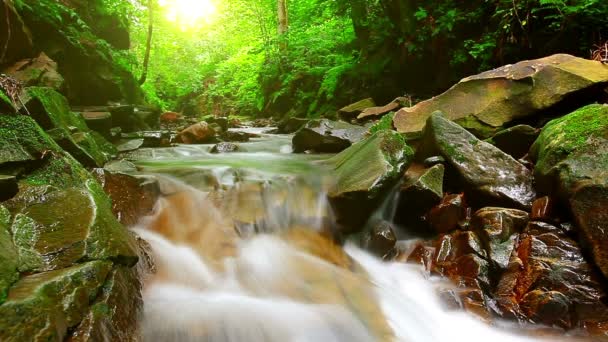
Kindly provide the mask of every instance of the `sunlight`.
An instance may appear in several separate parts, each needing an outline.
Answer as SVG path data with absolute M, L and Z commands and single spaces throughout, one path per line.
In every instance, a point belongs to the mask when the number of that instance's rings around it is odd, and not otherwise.
M 203 22 L 208 23 L 212 20 L 213 16 L 216 12 L 216 7 L 211 0 L 159 0 L 159 6 L 166 8 L 167 14 L 167 19 L 180 25 L 182 29 L 188 29 L 197 27 Z

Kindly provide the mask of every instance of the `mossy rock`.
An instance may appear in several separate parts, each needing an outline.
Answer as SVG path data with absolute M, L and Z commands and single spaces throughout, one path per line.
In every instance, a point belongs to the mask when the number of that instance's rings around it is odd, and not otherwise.
M 608 278 L 608 237 L 605 233 L 608 229 L 608 105 L 593 104 L 582 108 L 568 115 L 550 122 L 544 127 L 539 137 L 531 148 L 530 156 L 536 161 L 535 175 L 537 184 L 541 191 L 553 195 L 569 206 L 585 245 L 590 249 L 596 263 L 604 275 Z
M 354 125 L 341 121 L 335 121 L 324 119 L 310 121 L 296 132 L 292 140 L 294 152 L 299 153 L 307 151 L 312 151 L 320 153 L 338 153 L 349 147 L 353 144 L 360 141 L 364 138 L 366 131 L 364 127 Z
M 63 269 L 26 276 L 19 280 L 10 290 L 7 301 L 0 308 L 0 341 L 29 341 L 33 340 L 46 341 L 60 341 L 65 338 L 69 329 L 77 325 L 87 313 L 89 303 L 95 300 L 112 266 L 111 262 L 101 261 L 93 261 Z
M 608 83 L 608 66 L 598 62 L 563 54 L 559 54 L 535 60 L 523 61 L 513 65 L 508 65 L 473 76 L 464 79 L 442 94 L 409 108 L 403 108 L 396 113 L 393 123 L 400 133 L 413 133 L 422 131 L 429 116 L 436 111 L 442 111 L 448 119 L 455 121 L 481 138 L 488 138 L 508 124 L 518 120 L 530 120 L 549 111 L 557 111 L 562 103 L 583 105 L 600 98 L 604 89 Z
M 95 340 L 101 336 L 110 341 L 140 341 L 138 324 L 143 303 L 140 291 L 141 287 L 136 268 L 117 267 L 109 274 L 98 298 L 91 306 L 89 311 L 81 323 L 70 336 L 69 342 L 85 342 Z
M 533 179 L 532 174 L 527 168 L 508 155 L 492 145 L 479 139 L 462 127 L 446 118 L 441 112 L 436 112 L 429 117 L 417 154 L 418 159 L 423 160 L 431 156 L 441 155 L 458 173 L 470 200 L 485 205 L 508 205 L 524 209 L 530 208 L 536 194 L 532 184 Z
M 34 161 L 41 159 L 44 154 L 51 151 L 57 152 L 61 149 L 36 123 L 31 117 L 20 115 L 0 115 L 0 164 Z
M 336 176 L 336 186 L 330 191 L 329 196 L 342 224 L 346 226 L 348 230 L 356 230 L 362 226 L 383 193 L 393 185 L 400 178 L 403 171 L 412 161 L 414 152 L 405 142 L 401 135 L 391 130 L 384 130 L 378 132 L 343 151 L 325 162 L 333 171 Z
M 11 235 L 9 232 L 11 217 L 10 212 L 4 207 L 0 205 L 0 305 L 4 302 L 7 296 L 9 287 L 18 280 L 19 276 L 17 269 L 18 264 L 17 253 L 14 245 L 13 244 Z

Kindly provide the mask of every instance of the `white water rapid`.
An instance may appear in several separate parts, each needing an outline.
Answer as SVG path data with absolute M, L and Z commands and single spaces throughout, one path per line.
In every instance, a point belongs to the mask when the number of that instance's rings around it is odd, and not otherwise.
M 143 172 L 159 177 L 164 195 L 158 203 L 155 213 L 132 229 L 150 244 L 157 271 L 147 275 L 144 291 L 144 314 L 142 325 L 145 341 L 209 341 L 213 342 L 262 341 L 280 342 L 329 341 L 491 342 L 536 341 L 540 340 L 516 335 L 503 328 L 493 327 L 468 313 L 445 310 L 437 296 L 437 287 L 447 285 L 425 277 L 418 266 L 381 261 L 353 245 L 339 247 L 323 236 L 324 226 L 333 219 L 324 194 L 331 181 L 322 176 L 324 172 L 312 164 L 313 157 L 281 154 L 283 140 L 273 141 L 264 137 L 250 144 L 257 146 L 273 146 L 274 151 L 241 153 L 220 156 L 208 154 L 204 146 L 157 150 L 154 160 L 140 162 Z

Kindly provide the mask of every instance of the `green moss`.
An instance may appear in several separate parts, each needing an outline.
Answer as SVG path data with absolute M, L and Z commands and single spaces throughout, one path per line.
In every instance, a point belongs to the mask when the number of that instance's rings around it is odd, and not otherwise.
M 31 87 L 26 89 L 27 94 L 30 98 L 35 100 L 35 102 L 29 101 L 27 102 L 30 107 L 33 102 L 37 108 L 28 108 L 32 115 L 41 126 L 47 129 L 52 128 L 62 128 L 67 129 L 70 127 L 75 127 L 82 131 L 88 131 L 86 124 L 82 118 L 75 113 L 71 112 L 67 99 L 62 95 L 51 88 L 45 87 Z
M 393 130 L 394 128 L 393 124 L 394 112 L 391 112 L 385 115 L 369 129 L 369 133 L 372 134 L 382 130 Z
M 11 216 L 8 210 L 4 207 L 0 205 L 0 304 L 2 304 L 6 299 L 9 287 L 18 280 L 19 275 L 17 271 L 17 254 L 9 231 L 9 227 L 11 219 Z

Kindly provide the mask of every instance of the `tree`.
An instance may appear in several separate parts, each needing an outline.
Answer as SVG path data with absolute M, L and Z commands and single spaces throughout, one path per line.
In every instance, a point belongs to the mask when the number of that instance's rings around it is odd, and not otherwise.
M 147 37 L 145 54 L 143 64 L 143 69 L 142 74 L 139 80 L 140 85 L 144 84 L 147 80 L 149 67 L 152 39 L 154 28 L 154 0 L 148 0 L 148 30 Z

